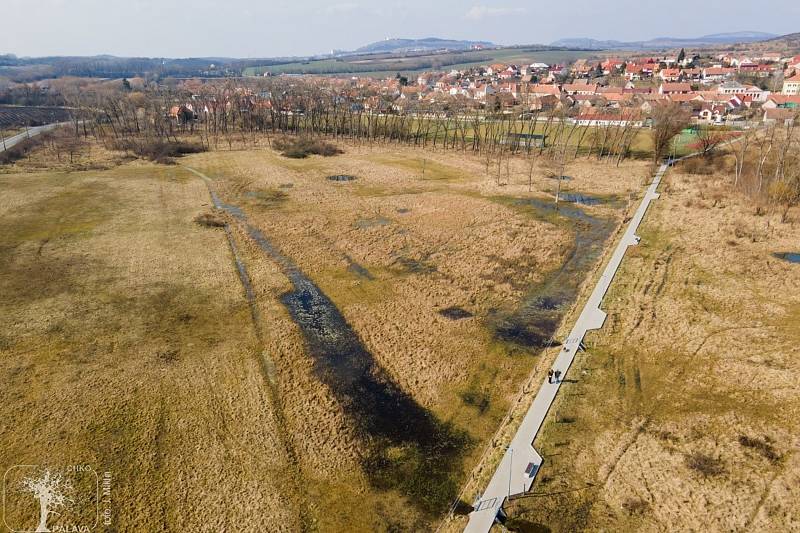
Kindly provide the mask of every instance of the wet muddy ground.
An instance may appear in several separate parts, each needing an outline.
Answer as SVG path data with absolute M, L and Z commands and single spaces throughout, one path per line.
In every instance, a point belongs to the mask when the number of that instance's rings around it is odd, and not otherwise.
M 269 258 L 277 262 L 294 288 L 280 298 L 304 337 L 308 353 L 314 359 L 314 370 L 318 378 L 331 389 L 345 412 L 368 445 L 369 452 L 362 458 L 365 471 L 373 484 L 379 488 L 397 490 L 406 495 L 411 503 L 427 514 L 441 512 L 454 498 L 459 487 L 452 475 L 460 470 L 461 457 L 469 443 L 466 434 L 438 420 L 388 377 L 387 373 L 380 367 L 330 298 L 289 259 L 280 252 L 260 230 L 251 225 L 240 207 L 223 203 L 216 194 L 212 193 L 213 204 L 238 220 L 249 236 Z M 351 260 L 350 267 L 366 277 L 370 273 Z
M 616 225 L 613 220 L 591 215 L 577 205 L 560 204 L 556 212 L 554 201 L 529 198 L 511 200 L 516 206 L 538 218 L 563 217 L 574 232 L 573 244 L 560 268 L 549 273 L 543 281 L 530 289 L 518 307 L 510 312 L 497 310 L 490 314 L 489 321 L 497 338 L 527 350 L 538 352 L 542 348 L 559 344 L 552 338 L 565 313 L 576 298 L 581 285 L 589 271 L 597 261 Z
M 440 310 L 439 313 L 441 315 L 452 320 L 458 320 L 472 317 L 474 314 L 460 307 L 453 306 Z

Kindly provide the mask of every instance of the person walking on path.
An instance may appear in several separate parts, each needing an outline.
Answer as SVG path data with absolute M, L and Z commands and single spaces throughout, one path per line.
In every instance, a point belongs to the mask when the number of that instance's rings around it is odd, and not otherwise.
M 554 373 L 552 369 L 548 371 L 548 383 L 552 384 L 553 375 Z
M 560 380 L 561 372 L 560 370 L 556 370 L 554 373 L 555 378 L 555 382 L 559 382 Z

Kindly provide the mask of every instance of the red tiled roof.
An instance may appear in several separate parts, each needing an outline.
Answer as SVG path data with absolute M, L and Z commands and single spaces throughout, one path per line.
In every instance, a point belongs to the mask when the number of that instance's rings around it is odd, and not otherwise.
M 774 102 L 778 105 L 784 105 L 790 103 L 796 104 L 800 105 L 800 95 L 793 95 L 795 96 L 776 94 L 772 94 L 767 97 L 767 100 L 770 100 Z
M 782 120 L 786 120 L 798 117 L 798 113 L 795 109 L 775 108 L 773 109 L 767 109 L 765 112 L 765 119 Z
M 686 83 L 663 83 L 662 86 L 663 91 L 676 92 L 680 92 L 682 91 L 689 92 L 692 90 L 690 84 Z
M 731 74 L 735 73 L 735 69 L 731 68 L 721 67 L 709 67 L 704 70 L 706 76 L 712 75 L 722 75 Z
M 668 96 L 672 102 L 688 102 L 696 99 L 700 100 L 704 99 L 702 97 L 696 94 L 672 94 Z

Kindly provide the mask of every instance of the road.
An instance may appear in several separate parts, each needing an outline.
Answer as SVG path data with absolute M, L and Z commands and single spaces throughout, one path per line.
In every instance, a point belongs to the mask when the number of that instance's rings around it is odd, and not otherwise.
M 476 502 L 465 529 L 465 533 L 485 533 L 489 531 L 502 507 L 508 497 L 525 493 L 529 490 L 542 463 L 542 458 L 533 447 L 533 443 L 576 355 L 587 331 L 601 328 L 606 318 L 606 313 L 600 309 L 600 304 L 621 264 L 628 247 L 639 243 L 639 237 L 635 234 L 651 202 L 660 196 L 656 191 L 669 165 L 664 164 L 659 169 L 602 274 L 552 366 L 552 370 L 560 372 L 560 378 L 551 382 L 545 381 L 539 390 L 498 467 L 481 497 Z
M 61 125 L 66 123 L 53 123 L 46 125 L 28 128 L 26 131 L 11 137 L 7 138 L 0 142 L 0 152 L 10 149 L 14 146 L 27 139 L 48 131 L 52 130 Z

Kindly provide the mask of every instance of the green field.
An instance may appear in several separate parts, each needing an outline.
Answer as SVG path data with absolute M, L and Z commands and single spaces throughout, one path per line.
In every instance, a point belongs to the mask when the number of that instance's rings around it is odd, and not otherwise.
M 344 59 L 326 59 L 247 68 L 242 72 L 246 76 L 258 76 L 268 72 L 275 74 L 312 74 L 321 75 L 358 74 L 364 76 L 382 77 L 398 73 L 409 74 L 430 70 L 459 69 L 499 62 L 524 64 L 534 62 L 554 63 L 571 61 L 590 53 L 585 51 L 563 50 L 541 50 L 530 48 L 509 48 L 507 49 L 455 52 L 405 57 L 394 55 L 366 56 L 354 56 Z

